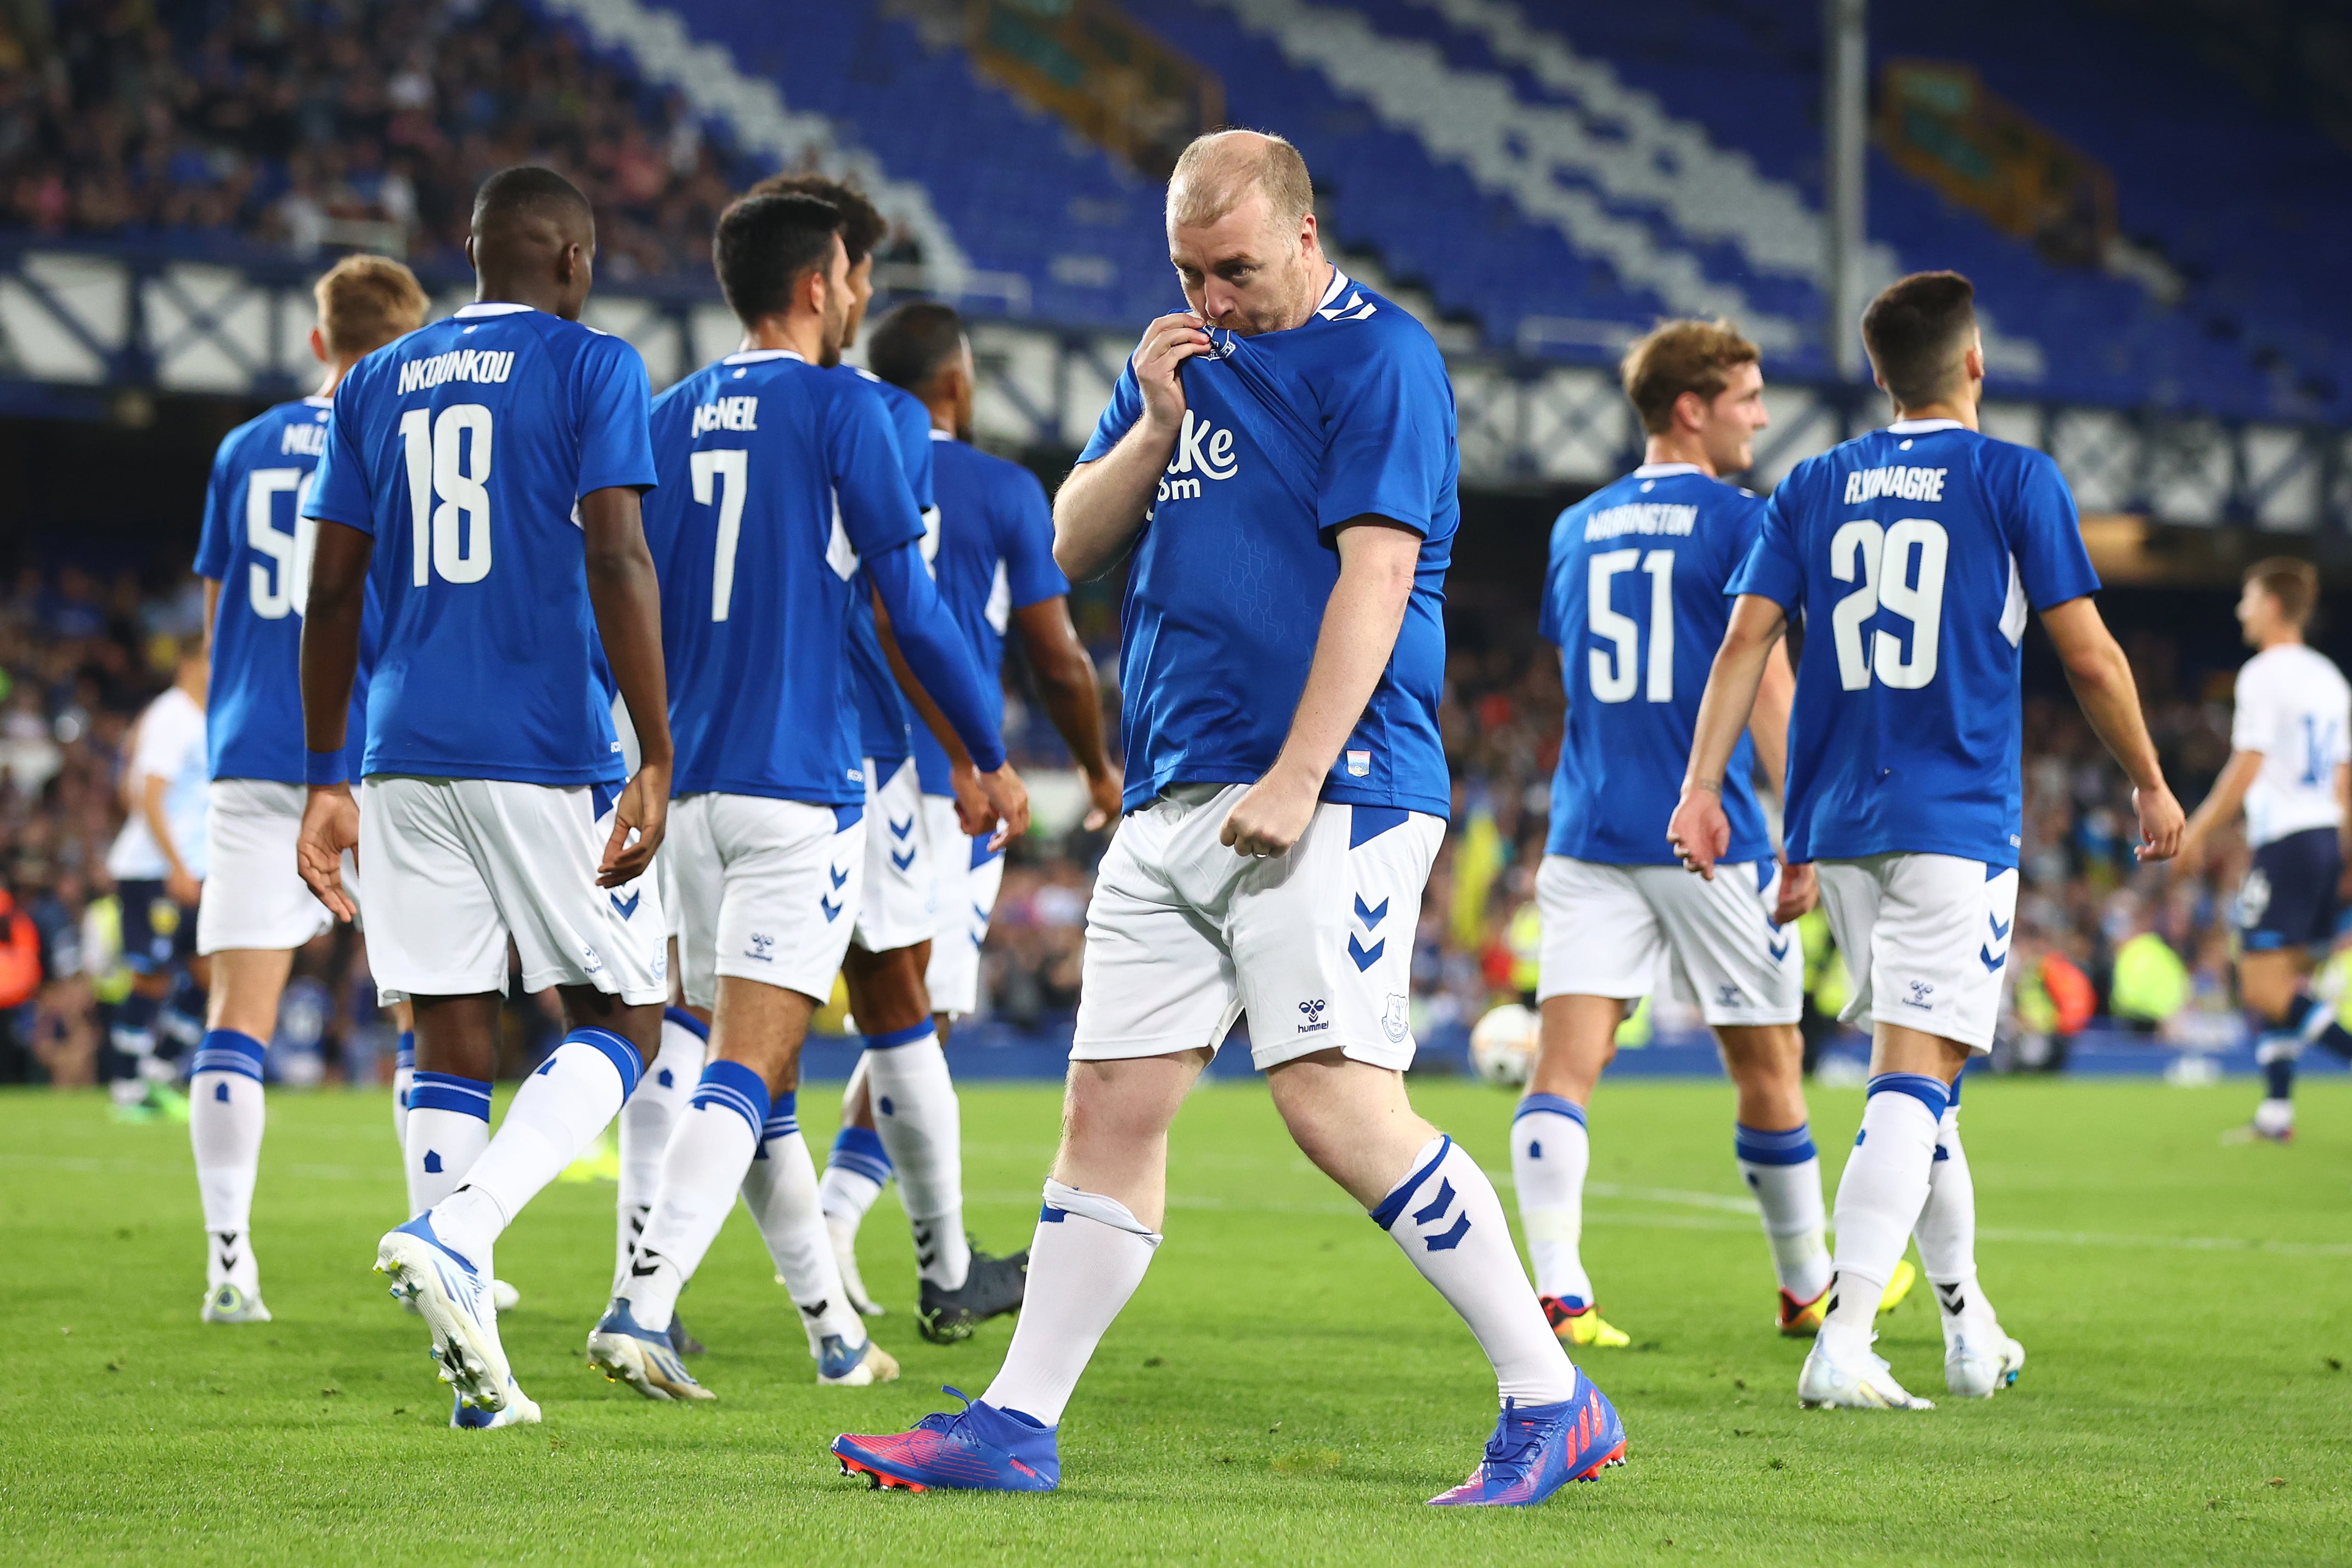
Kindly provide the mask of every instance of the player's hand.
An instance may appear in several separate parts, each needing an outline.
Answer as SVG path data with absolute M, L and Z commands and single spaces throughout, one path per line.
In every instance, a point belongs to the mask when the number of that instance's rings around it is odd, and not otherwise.
M 987 822 L 982 825 L 982 832 L 992 827 L 988 847 L 992 852 L 1004 847 L 1012 839 L 1026 834 L 1030 824 L 1030 805 L 1026 786 L 1009 760 L 994 772 L 977 773 L 977 779 L 987 804 Z
M 1233 805 L 1220 829 L 1220 841 L 1241 856 L 1256 858 L 1276 857 L 1287 853 L 1307 829 L 1319 799 L 1320 779 L 1278 766 L 1252 785 Z
M 968 837 L 978 837 L 993 832 L 997 818 L 982 786 L 977 768 L 968 760 L 950 761 L 950 794 L 954 803 L 960 829 Z
M 348 851 L 356 855 L 359 838 L 359 811 L 348 784 L 310 788 L 297 842 L 297 870 L 314 895 L 336 918 L 348 923 L 355 918 L 358 910 L 341 882 L 341 856 Z
M 1211 343 L 1202 318 L 1187 310 L 1157 318 L 1147 327 L 1130 362 L 1144 399 L 1146 420 L 1171 430 L 1181 426 L 1187 405 L 1180 373 L 1183 360 L 1211 352 Z
M 1774 925 L 1786 925 L 1800 920 L 1816 906 L 1819 897 L 1817 872 L 1810 862 L 1783 867 L 1772 920 Z
M 2171 859 L 2179 852 L 2184 833 L 2185 813 L 2168 787 L 2160 784 L 2149 790 L 2134 789 L 2133 797 L 2142 841 L 2136 850 L 2137 857 L 2142 863 Z
M 2207 857 L 2207 837 L 2201 833 L 2184 830 L 2171 863 L 2171 873 L 2178 879 L 2193 878 L 2203 869 Z
M 199 902 L 202 891 L 202 884 L 183 868 L 174 867 L 167 874 L 165 880 L 165 891 L 172 900 L 184 907 L 193 907 Z
M 1685 784 L 1667 827 L 1668 841 L 1685 868 L 1712 881 L 1717 862 L 1728 847 L 1729 827 L 1718 790 Z
M 1122 814 L 1123 794 L 1123 769 L 1108 764 L 1099 773 L 1088 773 L 1086 777 L 1090 806 L 1082 822 L 1083 828 L 1090 832 L 1098 832 L 1118 820 Z
M 604 888 L 618 887 L 640 878 L 650 865 L 665 834 L 671 773 L 669 764 L 647 762 L 633 776 L 614 806 L 613 829 L 600 861 L 597 886 Z

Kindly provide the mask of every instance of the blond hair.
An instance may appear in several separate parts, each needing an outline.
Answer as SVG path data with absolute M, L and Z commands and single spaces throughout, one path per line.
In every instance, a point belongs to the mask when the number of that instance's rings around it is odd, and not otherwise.
M 342 258 L 316 282 L 314 292 L 320 328 L 329 353 L 339 359 L 365 353 L 422 326 L 427 306 L 427 298 L 414 274 L 403 263 L 377 255 L 353 255 Z
M 1677 320 L 1663 321 L 1629 347 L 1621 363 L 1621 383 L 1648 434 L 1664 434 L 1672 428 L 1674 410 L 1681 395 L 1691 392 L 1708 403 L 1726 390 L 1729 372 L 1742 364 L 1760 363 L 1760 351 L 1727 320 Z
M 1295 228 L 1313 208 L 1313 188 L 1306 163 L 1294 145 L 1277 135 L 1243 130 L 1229 130 L 1203 134 L 1186 146 L 1171 174 L 1165 215 L 1170 227 L 1201 227 L 1214 224 L 1240 205 L 1253 190 L 1265 193 L 1273 222 L 1277 229 Z

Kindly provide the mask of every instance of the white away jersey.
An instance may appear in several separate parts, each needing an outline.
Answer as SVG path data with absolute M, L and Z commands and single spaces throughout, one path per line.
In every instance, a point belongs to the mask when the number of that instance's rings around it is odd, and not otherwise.
M 169 863 L 138 807 L 148 776 L 160 776 L 167 782 L 163 813 L 179 855 L 192 875 L 201 880 L 207 871 L 208 768 L 205 710 L 175 685 L 152 702 L 139 720 L 134 747 L 127 772 L 127 790 L 131 805 L 128 818 L 110 850 L 106 869 L 117 880 L 161 880 L 169 874 Z
M 1785 841 L 1788 861 L 1847 860 L 1890 853 L 1941 854 L 2003 868 L 2016 866 L 2021 829 L 2021 647 L 2029 616 L 2097 590 L 2071 492 L 2050 457 L 1938 419 L 1895 422 L 1798 464 L 1771 495 L 1762 531 L 1727 591 L 1769 597 L 1805 626 L 1789 742 Z
M 2236 681 L 2232 750 L 2262 753 L 2264 762 L 2244 801 L 2250 848 L 2311 828 L 2338 826 L 2342 816 L 2335 783 L 2336 766 L 2352 759 L 2352 689 L 2331 659 L 2303 644 L 2287 644 L 2259 653 L 2242 666 Z

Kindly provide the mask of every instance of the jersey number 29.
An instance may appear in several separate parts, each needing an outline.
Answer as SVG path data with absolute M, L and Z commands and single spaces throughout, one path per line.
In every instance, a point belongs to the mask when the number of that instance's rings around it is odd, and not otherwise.
M 1929 685 L 1937 668 L 1941 608 L 1949 541 L 1944 526 L 1927 519 L 1904 519 L 1886 526 L 1866 519 L 1851 521 L 1836 530 L 1829 548 L 1832 576 L 1841 582 L 1861 581 L 1862 585 L 1835 603 L 1831 617 L 1843 689 L 1862 690 L 1876 681 L 1895 689 L 1916 689 Z M 1874 631 L 1866 647 L 1863 628 L 1882 609 L 1913 623 L 1907 656 L 1901 637 L 1885 628 Z
M 399 426 L 412 508 L 413 584 L 425 587 L 434 574 L 452 584 L 472 584 L 487 578 L 492 563 L 491 514 L 487 485 L 492 468 L 492 415 L 488 406 L 462 403 L 434 411 L 423 407 L 403 413 Z

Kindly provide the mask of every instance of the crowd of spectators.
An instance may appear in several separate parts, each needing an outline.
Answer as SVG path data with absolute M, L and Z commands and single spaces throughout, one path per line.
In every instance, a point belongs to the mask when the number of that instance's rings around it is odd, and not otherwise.
M 20 572 L 0 599 L 0 885 L 37 928 L 46 978 L 34 1001 L 0 1016 L 0 1078 L 88 1083 L 101 1064 L 106 1008 L 126 983 L 114 950 L 106 852 L 123 817 L 119 778 L 127 732 L 145 701 L 168 683 L 177 648 L 201 633 L 201 591 L 183 570 L 104 574 L 72 566 Z M 2201 871 L 2186 877 L 2134 863 L 2128 788 L 2063 692 L 2029 696 L 2013 1037 L 2067 1034 L 2089 1010 L 2189 1045 L 2236 1037 L 2229 966 L 2230 896 L 2245 869 L 2242 841 L 2226 833 Z M 1529 908 L 1545 837 L 1563 703 L 1556 657 L 1508 612 L 1483 605 L 1473 585 L 1454 593 L 1455 640 L 1440 720 L 1455 775 L 1454 822 L 1435 863 L 1416 941 L 1415 1026 L 1425 1034 L 1469 1022 L 1532 984 Z M 1104 838 L 1075 826 L 1070 813 L 1013 849 L 983 960 L 983 1013 L 1016 1028 L 1056 1027 L 1076 1005 L 1086 900 Z M 296 1073 L 373 1079 L 384 1043 L 361 945 L 338 933 L 301 954 L 282 1045 Z M 2161 639 L 2138 638 L 2133 649 L 2168 774 L 2185 799 L 2196 800 L 2228 756 L 2227 675 L 2185 692 Z M 1024 686 L 1017 660 L 1009 675 L 1008 737 L 1014 760 L 1041 780 L 1067 759 Z M 1116 683 L 1116 624 L 1110 601 L 1089 592 L 1075 606 L 1108 688 Z M 557 1025 L 548 998 L 518 998 L 511 1036 L 519 1062 Z M 1660 1004 L 1656 1026 L 1689 1028 L 1694 1021 Z
M 614 277 L 709 276 L 709 236 L 730 195 L 770 169 L 747 165 L 677 94 L 656 91 L 512 0 L 0 0 L 0 224 L 50 235 L 170 241 L 199 247 L 259 242 L 307 258 L 330 249 L 363 248 L 404 256 L 417 266 L 458 266 L 474 190 L 490 171 L 524 161 L 555 167 L 575 182 L 595 206 L 602 269 Z M 902 236 L 887 258 L 913 258 Z

